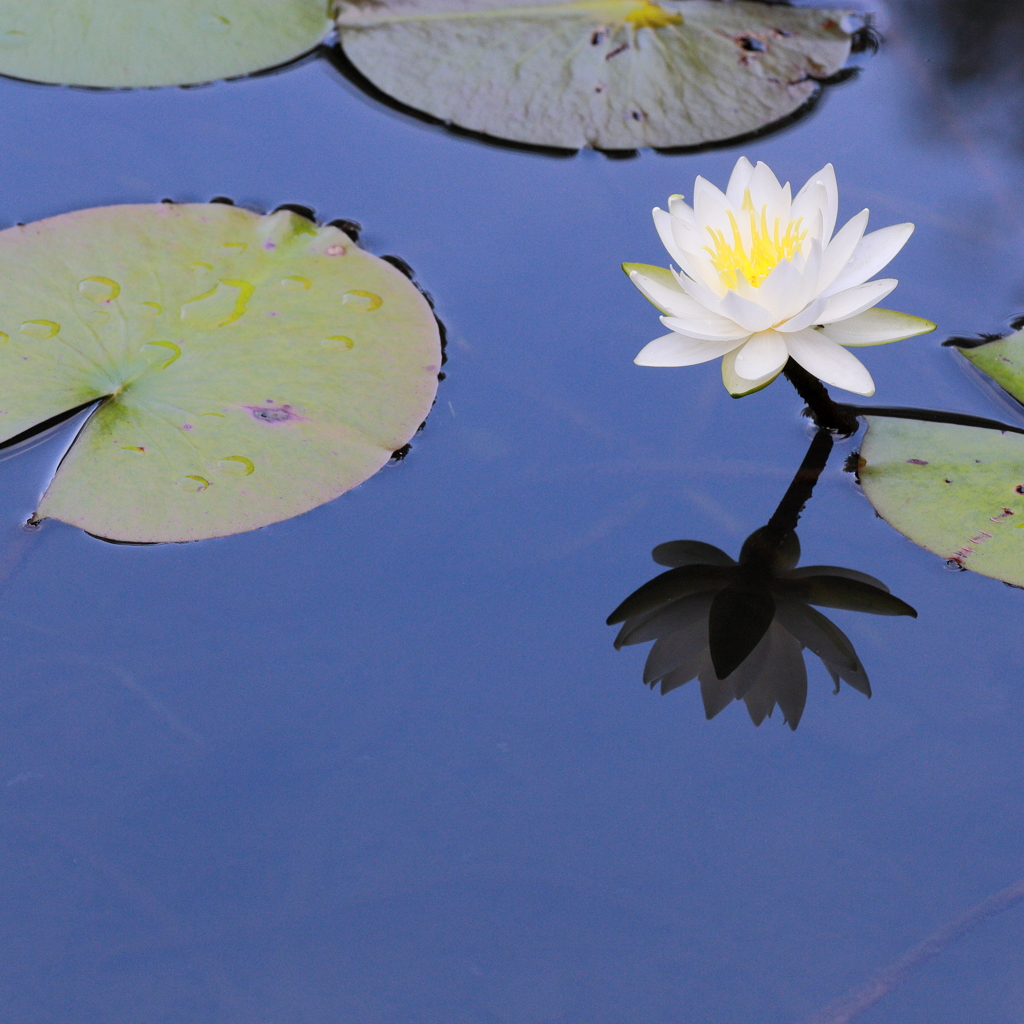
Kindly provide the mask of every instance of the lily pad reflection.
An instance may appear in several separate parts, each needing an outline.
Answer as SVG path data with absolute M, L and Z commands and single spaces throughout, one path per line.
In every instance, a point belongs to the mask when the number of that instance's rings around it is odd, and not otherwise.
M 697 678 L 707 719 L 711 719 L 734 700 L 743 700 L 756 726 L 779 707 L 786 723 L 795 731 L 807 699 L 807 676 L 803 650 L 809 650 L 823 662 L 838 690 L 841 679 L 866 696 L 872 695 L 868 677 L 849 637 L 814 606 L 916 617 L 915 609 L 891 594 L 883 582 L 853 569 L 826 565 L 797 567 L 801 550 L 794 526 L 833 445 L 829 433 L 819 431 L 798 474 L 771 521 L 745 539 L 738 561 L 719 549 L 699 541 L 682 540 L 659 545 L 651 553 L 655 561 L 671 568 L 632 593 L 608 618 L 608 624 L 622 623 L 615 647 L 654 641 L 645 666 L 643 681 L 665 694 Z

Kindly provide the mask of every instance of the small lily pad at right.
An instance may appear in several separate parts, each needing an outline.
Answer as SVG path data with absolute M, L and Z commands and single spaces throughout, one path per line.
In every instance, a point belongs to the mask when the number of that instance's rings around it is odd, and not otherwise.
M 974 346 L 957 345 L 958 350 L 967 360 L 992 379 L 1019 402 L 1024 403 L 1024 331 L 1018 331 L 1009 336 Z
M 1024 586 L 1024 433 L 964 425 L 868 415 L 868 430 L 861 448 L 858 475 L 865 494 L 879 515 L 905 536 L 955 565 L 1018 586 Z

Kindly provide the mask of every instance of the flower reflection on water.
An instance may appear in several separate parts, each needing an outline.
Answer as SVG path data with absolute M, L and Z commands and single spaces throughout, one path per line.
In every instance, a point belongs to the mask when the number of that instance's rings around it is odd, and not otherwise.
M 771 520 L 745 539 L 738 562 L 716 547 L 699 541 L 681 540 L 658 545 L 651 554 L 657 563 L 671 567 L 633 593 L 608 617 L 608 625 L 623 623 L 615 642 L 616 648 L 655 640 L 646 662 L 643 681 L 665 694 L 697 677 L 708 720 L 734 700 L 743 700 L 756 726 L 771 715 L 777 703 L 790 729 L 797 728 L 807 699 L 807 673 L 802 651 L 806 648 L 821 659 L 838 689 L 841 679 L 870 698 L 869 679 L 848 636 L 813 606 L 860 611 L 873 614 L 917 616 L 914 608 L 891 594 L 883 582 L 856 570 L 832 566 L 797 566 L 800 550 L 795 524 L 826 462 L 834 441 L 828 432 L 819 429 L 796 476 Z

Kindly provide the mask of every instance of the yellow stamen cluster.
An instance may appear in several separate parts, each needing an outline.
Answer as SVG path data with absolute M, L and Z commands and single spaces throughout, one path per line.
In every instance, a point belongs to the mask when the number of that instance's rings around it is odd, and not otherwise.
M 668 11 L 649 0 L 644 0 L 625 17 L 625 21 L 633 25 L 634 29 L 647 28 L 659 28 L 682 23 L 683 19 L 679 14 Z
M 802 218 L 789 222 L 784 232 L 780 234 L 780 218 L 776 218 L 770 228 L 767 217 L 767 206 L 762 206 L 759 218 L 747 190 L 741 210 L 749 216 L 750 240 L 748 251 L 735 217 L 730 210 L 729 215 L 733 238 L 730 244 L 721 230 L 707 227 L 713 246 L 705 246 L 704 250 L 709 253 L 713 265 L 727 288 L 736 289 L 740 275 L 753 287 L 758 287 L 781 261 L 793 259 L 807 235 L 807 230 L 801 231 Z

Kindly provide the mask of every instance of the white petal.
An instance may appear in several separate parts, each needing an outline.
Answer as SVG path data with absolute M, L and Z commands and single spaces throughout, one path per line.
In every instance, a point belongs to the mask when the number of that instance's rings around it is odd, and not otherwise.
M 804 188 L 793 203 L 791 215 L 793 221 L 801 221 L 801 230 L 808 230 L 808 237 L 816 237 L 821 241 L 825 242 L 824 231 L 828 209 L 828 197 L 824 185 L 819 182 L 813 182 Z
M 821 210 L 822 218 L 822 240 L 825 244 L 831 239 L 838 212 L 838 188 L 833 166 L 830 162 L 816 174 L 812 176 L 799 192 L 793 203 L 793 217 L 797 216 L 798 203 L 802 216 L 804 207 L 800 198 L 805 196 L 815 184 L 820 184 L 824 188 L 825 194 L 824 201 L 817 201 L 814 205 Z
M 733 321 L 708 312 L 705 317 L 679 317 L 665 316 L 661 317 L 662 323 L 671 330 L 688 337 L 707 341 L 720 340 L 732 340 L 734 347 L 751 334 Z
M 711 263 L 708 248 L 713 246 L 712 233 L 705 227 L 686 224 L 681 218 L 673 218 L 671 225 L 671 237 L 679 256 L 677 260 L 681 269 L 691 277 L 700 279 L 717 294 L 724 293 L 725 287 L 718 272 Z M 724 236 L 732 242 L 733 230 L 728 221 L 728 213 L 724 212 Z
M 824 292 L 827 296 L 865 282 L 888 264 L 903 247 L 914 230 L 914 224 L 906 223 L 884 228 L 866 235 L 861 240 L 849 261 L 833 283 Z
M 816 324 L 820 323 L 820 316 L 828 301 L 819 297 L 812 302 L 801 312 L 784 322 L 776 325 L 774 329 L 783 333 L 790 333 L 807 328 Z
M 806 257 L 798 252 L 793 260 L 779 262 L 757 290 L 757 301 L 771 312 L 773 325 L 783 322 L 800 313 L 816 295 L 821 255 L 820 244 L 816 239 L 811 245 Z M 810 323 L 818 322 L 812 319 Z
M 800 301 L 803 288 L 802 258 L 799 262 L 792 260 L 784 260 L 775 267 L 757 290 L 757 303 L 769 312 L 770 321 L 759 329 L 764 329 L 792 316 L 801 310 L 806 303 Z
M 655 226 L 659 236 L 669 255 L 677 264 L 682 262 L 683 258 L 675 239 L 672 228 L 674 219 L 671 214 L 659 208 L 653 208 L 652 215 Z
M 762 206 L 768 206 L 769 222 L 770 224 L 776 215 L 783 219 L 783 228 L 789 217 L 789 202 L 778 180 L 766 163 L 759 161 L 755 167 L 747 184 L 754 209 L 759 212 Z
M 673 229 L 673 237 L 677 245 L 681 248 L 688 251 L 704 251 L 705 247 L 711 245 L 712 241 L 711 236 L 705 227 L 687 223 L 681 218 L 674 218 Z
M 679 265 L 681 270 L 691 278 L 700 281 L 718 297 L 725 293 L 726 288 L 719 273 L 713 266 L 707 253 L 694 243 L 698 241 L 691 233 L 686 240 L 680 238 L 681 232 L 676 229 L 673 233 L 680 246 L 680 254 Z M 705 234 L 705 240 L 709 240 Z
M 695 365 L 722 356 L 736 346 L 736 341 L 705 341 L 686 338 L 674 332 L 656 339 L 644 347 L 634 360 L 637 365 L 661 367 L 669 367 Z
M 675 279 L 666 272 L 664 280 L 659 280 L 651 275 L 638 270 L 631 270 L 628 277 L 642 294 L 660 310 L 672 316 L 725 319 L 713 313 L 683 291 L 678 285 Z
M 728 217 L 730 206 L 725 195 L 714 185 L 699 175 L 694 182 L 694 206 L 695 220 L 699 230 L 708 227 L 723 232 L 729 240 L 732 236 L 732 228 Z
M 819 291 L 823 292 L 833 283 L 848 264 L 861 240 L 868 221 L 869 211 L 865 209 L 849 220 L 828 244 L 824 251 L 818 285 Z
M 926 333 L 935 329 L 935 324 L 927 320 L 898 312 L 875 307 L 837 323 L 830 324 L 821 331 L 833 341 L 845 346 L 867 346 L 887 343 Z
M 731 174 L 725 194 L 734 207 L 739 208 L 742 203 L 744 192 L 754 171 L 754 167 L 746 157 L 741 156 L 737 161 Z
M 820 210 L 814 210 L 809 222 L 805 219 L 800 230 L 807 229 L 807 234 L 797 252 L 808 256 L 812 248 L 816 246 L 820 253 L 824 251 L 824 244 L 821 237 L 822 233 L 822 216 Z M 816 278 L 814 282 L 815 293 L 819 291 Z
M 810 329 L 785 336 L 789 354 L 806 370 L 827 384 L 866 396 L 872 395 L 875 389 L 870 374 L 860 361 L 843 347 L 825 337 L 821 331 Z
M 716 311 L 727 317 L 743 327 L 750 333 L 766 330 L 771 327 L 773 320 L 772 312 L 755 302 L 743 298 L 734 291 L 729 290 L 718 302 Z
M 742 397 L 760 390 L 767 386 L 775 380 L 781 370 L 770 373 L 754 380 L 749 380 L 740 376 L 735 370 L 735 360 L 740 349 L 735 349 L 724 356 L 722 360 L 722 372 L 723 384 L 733 397 Z
M 874 306 L 892 291 L 899 282 L 894 279 L 881 279 L 882 280 L 868 282 L 831 295 L 828 299 L 819 323 L 829 324 L 848 319 Z
M 739 376 L 748 380 L 754 380 L 780 371 L 787 361 L 789 354 L 786 340 L 775 331 L 767 330 L 751 336 L 737 353 L 734 368 Z
M 683 196 L 678 194 L 674 194 L 668 198 L 669 213 L 673 216 L 692 226 L 695 225 L 695 221 L 693 209 L 685 202 Z
M 743 275 L 737 275 L 735 287 L 731 289 L 737 293 L 740 297 L 761 306 L 759 289 L 751 285 Z M 724 298 L 725 292 L 722 293 Z
M 724 292 L 720 293 L 714 290 L 698 277 L 695 270 L 689 274 L 685 273 L 681 274 L 673 271 L 674 276 L 682 289 L 696 300 L 712 311 L 721 313 L 720 307 Z M 684 271 L 688 271 L 688 264 L 681 264 Z

